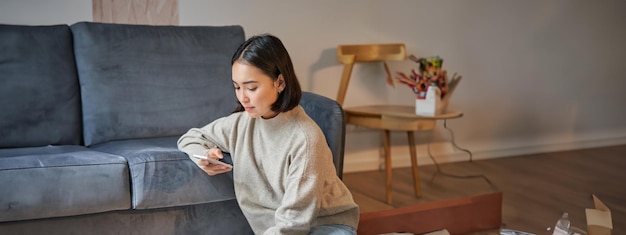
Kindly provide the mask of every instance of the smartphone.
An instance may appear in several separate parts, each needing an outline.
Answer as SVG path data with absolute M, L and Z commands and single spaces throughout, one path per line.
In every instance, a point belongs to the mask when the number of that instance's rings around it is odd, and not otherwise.
M 195 158 L 206 160 L 213 164 L 217 164 L 222 165 L 227 167 L 232 168 L 233 166 L 229 164 L 216 159 L 210 158 L 206 156 L 198 155 L 193 155 L 194 159 Z

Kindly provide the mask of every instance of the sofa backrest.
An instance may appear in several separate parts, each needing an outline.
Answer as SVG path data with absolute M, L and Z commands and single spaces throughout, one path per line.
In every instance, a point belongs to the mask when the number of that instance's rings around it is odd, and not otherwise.
M 192 127 L 202 126 L 217 118 L 227 115 L 232 112 L 237 102 L 232 85 L 230 60 L 238 45 L 244 41 L 244 32 L 241 26 L 151 26 L 79 22 L 71 26 L 74 38 L 74 48 L 82 98 L 84 144 L 88 146 L 106 141 L 137 138 L 172 136 L 181 135 Z
M 80 95 L 79 87 L 74 60 L 71 31 L 68 25 L 36 26 L 0 25 L 0 148 L 32 147 L 50 145 L 61 145 L 80 144 L 81 138 Z

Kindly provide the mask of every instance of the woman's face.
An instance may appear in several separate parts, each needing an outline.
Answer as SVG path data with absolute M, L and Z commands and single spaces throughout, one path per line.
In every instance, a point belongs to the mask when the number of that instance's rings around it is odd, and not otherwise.
M 261 117 L 265 119 L 269 119 L 274 117 L 278 114 L 270 109 L 273 103 L 274 104 L 278 97 L 279 92 L 284 88 L 284 80 L 281 75 L 275 82 L 271 77 L 264 74 L 261 70 L 254 66 L 239 62 L 235 62 L 232 67 L 232 78 L 238 100 L 242 105 L 251 117 L 256 118 Z

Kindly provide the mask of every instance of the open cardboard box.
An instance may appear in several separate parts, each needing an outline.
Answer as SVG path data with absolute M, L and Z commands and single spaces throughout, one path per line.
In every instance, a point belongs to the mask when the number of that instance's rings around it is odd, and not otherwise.
M 593 196 L 594 205 L 595 209 L 591 209 L 589 208 L 585 209 L 587 225 L 588 235 L 611 235 L 613 226 L 612 225 L 612 218 L 611 213 L 608 207 L 594 195 Z

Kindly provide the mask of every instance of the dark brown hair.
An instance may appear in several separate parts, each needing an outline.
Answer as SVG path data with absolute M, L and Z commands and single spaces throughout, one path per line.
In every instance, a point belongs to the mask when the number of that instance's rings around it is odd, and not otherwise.
M 279 94 L 275 103 L 271 105 L 271 110 L 275 112 L 285 112 L 294 108 L 299 104 L 302 94 L 301 88 L 294 70 L 293 64 L 287 51 L 280 39 L 270 34 L 263 34 L 251 37 L 239 46 L 232 58 L 231 65 L 237 62 L 254 66 L 260 69 L 266 75 L 276 81 L 281 73 L 285 81 L 285 89 Z M 237 107 L 234 112 L 240 112 L 245 110 L 239 101 Z

